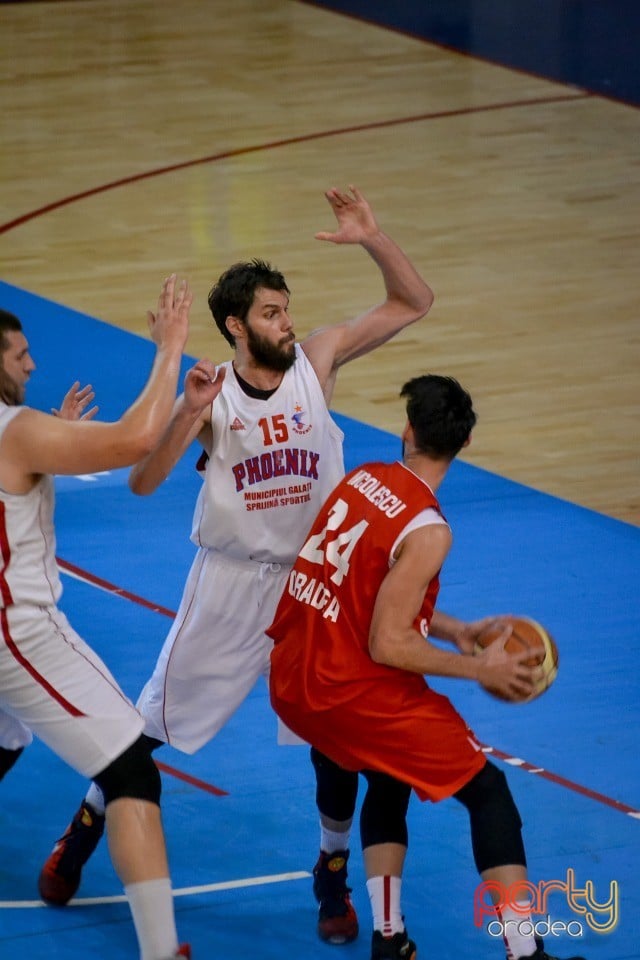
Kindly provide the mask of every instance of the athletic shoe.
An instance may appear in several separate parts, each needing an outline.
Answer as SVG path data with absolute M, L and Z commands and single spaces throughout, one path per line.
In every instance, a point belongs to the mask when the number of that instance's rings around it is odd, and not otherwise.
M 75 894 L 80 884 L 82 868 L 94 851 L 104 831 L 105 817 L 96 813 L 84 800 L 63 835 L 56 843 L 41 871 L 38 881 L 38 887 L 41 898 L 47 903 L 60 906 L 65 905 Z
M 358 935 L 359 930 L 357 916 L 349 896 L 351 889 L 347 885 L 347 863 L 349 856 L 348 849 L 328 854 L 322 851 L 316 864 L 313 869 L 313 889 L 314 895 L 319 904 L 318 924 L 317 928 L 320 939 L 331 944 L 338 945 L 353 941 Z
M 186 958 L 186 960 L 191 960 L 191 950 L 190 945 L 186 944 L 182 944 L 175 955 L 176 958 L 181 957 Z
M 528 957 L 519 958 L 519 960 L 558 960 L 560 959 L 550 955 L 544 950 L 544 944 L 541 938 L 536 937 L 536 951 Z M 581 957 L 575 956 L 570 958 L 566 958 L 566 960 L 585 960 Z
M 395 934 L 389 938 L 385 938 L 379 930 L 373 931 L 371 953 L 371 960 L 415 960 L 417 953 L 416 944 L 410 939 L 406 930 L 400 933 Z

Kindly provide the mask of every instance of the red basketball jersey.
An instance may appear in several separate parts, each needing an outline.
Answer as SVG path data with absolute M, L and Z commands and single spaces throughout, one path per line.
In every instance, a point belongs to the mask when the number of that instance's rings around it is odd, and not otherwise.
M 320 709 L 339 703 L 343 697 L 349 698 L 351 684 L 393 678 L 398 671 L 372 661 L 368 647 L 369 628 L 379 587 L 390 568 L 392 551 L 400 534 L 419 513 L 430 507 L 441 510 L 431 489 L 409 469 L 397 462 L 393 464 L 376 463 L 366 464 L 348 474 L 329 497 L 317 518 L 295 563 L 268 634 L 274 639 L 277 648 L 276 661 L 303 663 L 303 672 L 276 669 L 276 687 L 279 697 L 287 699 L 288 675 L 294 689 L 289 694 L 298 699 L 301 680 L 310 707 Z M 424 636 L 432 615 L 439 584 L 437 576 L 431 583 L 415 626 Z
M 349 473 L 326 501 L 297 558 L 268 633 L 274 640 L 270 681 L 272 704 L 285 723 L 295 732 L 347 769 L 377 769 L 410 783 L 422 798 L 440 799 L 458 790 L 486 762 L 475 739 L 448 700 L 430 689 L 422 675 L 377 663 L 371 658 L 368 645 L 371 620 L 379 588 L 389 570 L 395 546 L 409 523 L 430 507 L 441 513 L 434 493 L 418 476 L 400 463 L 369 463 Z M 438 575 L 430 583 L 414 627 L 426 636 L 439 588 Z

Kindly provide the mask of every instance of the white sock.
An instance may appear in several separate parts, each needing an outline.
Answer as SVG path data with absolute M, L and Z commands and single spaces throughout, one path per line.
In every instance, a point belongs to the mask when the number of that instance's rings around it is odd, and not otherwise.
M 179 946 L 175 922 L 171 882 L 168 877 L 154 880 L 130 884 L 123 888 L 128 899 L 140 947 L 140 960 L 168 960 L 175 957 Z
M 370 900 L 373 919 L 373 929 L 381 932 L 384 937 L 391 937 L 396 933 L 404 932 L 405 927 L 400 904 L 401 896 L 401 878 L 393 876 L 377 876 L 369 879 L 366 884 Z
M 97 815 L 105 816 L 105 808 L 104 795 L 98 786 L 93 781 L 85 797 L 85 802 L 90 805 Z
M 517 912 L 510 907 L 506 906 L 496 911 L 503 926 L 503 936 L 507 952 L 507 960 L 519 960 L 533 955 L 536 950 L 536 946 L 532 919 L 530 912 Z M 523 908 L 529 905 L 528 901 L 515 901 Z
M 345 830 L 335 831 L 327 829 L 320 821 L 320 849 L 324 852 L 330 854 L 338 851 L 349 850 L 351 828 L 352 820 L 344 821 Z

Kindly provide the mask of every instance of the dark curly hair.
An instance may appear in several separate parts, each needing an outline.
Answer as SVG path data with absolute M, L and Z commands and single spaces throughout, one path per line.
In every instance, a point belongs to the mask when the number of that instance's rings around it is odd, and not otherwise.
M 247 262 L 238 262 L 227 269 L 221 276 L 208 295 L 208 304 L 216 324 L 222 334 L 231 346 L 235 346 L 234 338 L 227 328 L 226 320 L 229 315 L 235 316 L 244 322 L 254 300 L 255 292 L 258 287 L 290 293 L 283 274 L 266 262 L 259 259 L 254 259 Z

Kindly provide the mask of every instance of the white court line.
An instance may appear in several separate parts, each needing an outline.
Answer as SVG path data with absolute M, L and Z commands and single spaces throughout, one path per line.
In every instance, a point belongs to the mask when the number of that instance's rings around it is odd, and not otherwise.
M 173 890 L 173 897 L 189 896 L 204 893 L 270 884 L 310 878 L 311 874 L 307 870 L 274 875 L 248 878 L 182 888 Z M 123 895 L 72 899 L 68 902 L 67 907 L 80 907 L 127 902 L 127 898 Z M 41 899 L 31 901 L 0 901 L 0 909 L 16 908 L 42 908 L 47 906 Z

